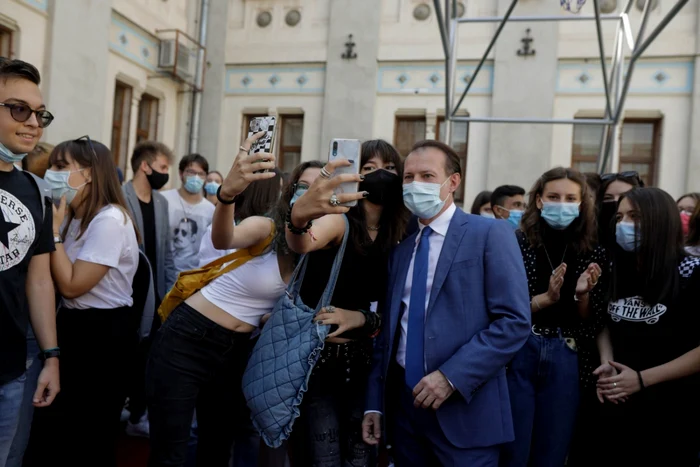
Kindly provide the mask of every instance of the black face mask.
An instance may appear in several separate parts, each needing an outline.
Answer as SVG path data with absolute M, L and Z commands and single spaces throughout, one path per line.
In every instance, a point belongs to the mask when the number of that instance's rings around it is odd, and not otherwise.
M 618 203 L 613 201 L 602 202 L 598 218 L 598 224 L 601 238 L 599 239 L 601 243 L 606 243 L 612 238 L 614 242 L 614 233 L 613 220 L 616 216 Z
M 158 172 L 152 168 L 150 169 L 152 170 L 151 174 L 147 174 L 147 179 L 150 185 L 153 190 L 159 190 L 168 182 L 169 178 L 169 174 L 165 172 L 165 174 Z
M 398 175 L 383 169 L 377 169 L 365 175 L 365 179 L 359 184 L 359 190 L 369 192 L 367 200 L 378 205 L 389 206 L 397 204 L 402 198 L 401 182 Z

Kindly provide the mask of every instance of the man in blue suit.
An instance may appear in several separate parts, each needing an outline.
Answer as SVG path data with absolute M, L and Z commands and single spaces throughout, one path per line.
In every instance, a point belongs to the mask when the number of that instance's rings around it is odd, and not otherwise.
M 467 214 L 455 206 L 452 195 L 461 182 L 460 158 L 451 147 L 436 141 L 424 141 L 416 144 L 405 160 L 403 189 L 405 205 L 419 218 L 419 230 L 401 243 L 394 251 L 390 262 L 389 281 L 382 332 L 377 342 L 368 389 L 367 410 L 363 423 L 363 439 L 369 444 L 378 444 L 383 432 L 382 416 L 387 427 L 396 467 L 445 465 L 470 467 L 497 466 L 501 445 L 514 439 L 505 366 L 526 341 L 531 325 L 527 280 L 520 250 L 512 230 L 506 223 Z

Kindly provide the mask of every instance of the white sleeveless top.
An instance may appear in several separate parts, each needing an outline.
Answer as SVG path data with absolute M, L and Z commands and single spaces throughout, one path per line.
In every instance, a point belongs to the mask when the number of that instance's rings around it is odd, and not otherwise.
M 271 311 L 287 287 L 280 274 L 277 256 L 273 250 L 263 255 L 254 258 L 230 272 L 219 277 L 200 290 L 202 295 L 209 301 L 232 316 L 248 324 L 258 327 L 262 316 Z

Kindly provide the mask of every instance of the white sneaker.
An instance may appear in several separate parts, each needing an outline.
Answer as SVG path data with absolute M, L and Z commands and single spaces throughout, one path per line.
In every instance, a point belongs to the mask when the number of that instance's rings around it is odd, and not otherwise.
M 138 423 L 134 424 L 130 422 L 127 423 L 126 432 L 127 436 L 136 437 L 141 437 L 148 438 L 150 430 L 149 422 L 146 414 L 142 416 Z

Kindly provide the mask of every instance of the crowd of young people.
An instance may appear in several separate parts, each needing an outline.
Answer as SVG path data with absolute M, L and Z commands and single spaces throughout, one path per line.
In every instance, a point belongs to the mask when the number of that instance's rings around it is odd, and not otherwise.
M 110 148 L 86 136 L 59 143 L 47 151 L 36 150 L 43 131 L 55 119 L 42 100 L 38 70 L 23 61 L 0 59 L 0 414 L 0 466 L 116 466 L 117 440 L 123 417 L 129 434 L 150 437 L 150 466 L 375 466 L 394 461 L 397 467 L 433 465 L 487 466 L 644 465 L 697 466 L 700 435 L 696 426 L 700 341 L 693 291 L 700 283 L 700 195 L 692 193 L 675 200 L 659 188 L 647 188 L 635 171 L 599 176 L 565 168 L 552 168 L 537 179 L 529 192 L 509 184 L 477 195 L 469 215 L 457 208 L 452 197 L 464 174 L 457 153 L 437 141 L 420 141 L 405 159 L 386 141 L 373 140 L 362 143 L 359 174 L 334 174 L 348 162 L 303 161 L 287 178 L 277 170 L 273 154 L 247 154 L 260 133 L 244 141 L 226 175 L 210 170 L 207 158 L 194 153 L 179 160 L 180 188 L 164 191 L 175 156 L 159 142 L 139 142 L 131 157 L 132 180 L 121 186 Z M 312 308 L 321 301 L 338 251 L 344 251 L 330 305 L 318 309 L 312 321 L 331 330 L 313 366 L 291 435 L 279 449 L 265 447 L 252 424 L 240 382 L 257 338 L 292 279 L 301 257 L 307 258 L 299 298 Z M 250 260 L 210 282 L 174 308 L 163 323 L 156 311 L 179 275 L 233 252 L 252 249 L 268 244 Z M 339 183 L 358 182 L 358 193 L 336 194 Z

